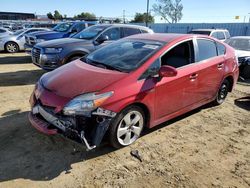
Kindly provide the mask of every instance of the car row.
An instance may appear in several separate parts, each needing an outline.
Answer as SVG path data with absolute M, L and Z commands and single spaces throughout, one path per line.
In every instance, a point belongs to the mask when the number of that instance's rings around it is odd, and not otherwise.
M 59 134 L 84 144 L 90 150 L 100 145 L 105 135 L 113 147 L 118 148 L 130 145 L 139 138 L 144 128 L 150 128 L 208 103 L 212 102 L 216 105 L 222 104 L 228 94 L 233 88 L 238 78 L 239 71 L 237 59 L 233 48 L 222 42 L 208 36 L 185 34 L 149 34 L 145 33 L 127 37 L 104 46 L 81 58 L 71 62 L 43 75 L 38 81 L 30 98 L 31 110 L 29 114 L 29 121 L 38 130 L 49 135 Z

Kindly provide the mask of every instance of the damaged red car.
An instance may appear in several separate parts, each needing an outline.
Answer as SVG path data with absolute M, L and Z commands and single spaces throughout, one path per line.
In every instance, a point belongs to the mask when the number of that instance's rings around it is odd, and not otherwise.
M 237 58 L 233 49 L 227 45 L 207 36 L 183 34 L 143 34 L 132 36 L 115 42 L 96 51 L 83 58 L 74 61 L 42 76 L 36 85 L 30 99 L 32 109 L 28 116 L 32 125 L 41 132 L 51 135 L 58 133 L 84 144 L 89 150 L 99 146 L 105 134 L 113 147 L 118 148 L 134 143 L 140 136 L 144 127 L 150 128 L 208 103 L 212 102 L 217 105 L 223 103 L 228 93 L 233 89 L 239 75 Z

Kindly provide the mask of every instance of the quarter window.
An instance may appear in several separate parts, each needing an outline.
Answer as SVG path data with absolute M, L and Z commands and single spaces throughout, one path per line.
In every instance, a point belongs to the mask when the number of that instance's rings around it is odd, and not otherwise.
M 143 73 L 139 79 L 139 80 L 144 79 L 157 75 L 160 68 L 161 64 L 159 59 L 158 59 L 152 64 L 151 64 L 149 68 Z
M 226 51 L 226 49 L 224 45 L 220 43 L 217 42 L 216 45 L 217 43 L 217 47 L 218 55 L 224 55 Z
M 202 61 L 213 57 L 217 56 L 217 51 L 216 46 L 214 42 L 210 40 L 198 39 L 197 38 L 198 48 L 198 61 Z

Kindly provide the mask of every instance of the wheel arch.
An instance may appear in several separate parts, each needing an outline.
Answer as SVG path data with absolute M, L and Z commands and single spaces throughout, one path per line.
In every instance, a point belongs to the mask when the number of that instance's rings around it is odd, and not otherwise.
M 6 43 L 5 41 L 4 48 L 6 51 L 6 45 L 9 43 L 14 43 L 18 46 L 18 50 L 20 50 L 20 47 L 18 43 L 14 41 L 7 41 Z
M 83 56 L 88 54 L 88 52 L 86 51 L 73 51 L 75 52 L 71 52 L 71 53 L 66 56 L 68 57 L 65 57 L 64 62 L 63 64 L 67 63 L 70 59 L 76 56 Z

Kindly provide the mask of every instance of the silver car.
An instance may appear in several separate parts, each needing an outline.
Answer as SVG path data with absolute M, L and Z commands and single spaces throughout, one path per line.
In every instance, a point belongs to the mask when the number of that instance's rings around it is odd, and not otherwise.
M 9 30 L 5 28 L 1 27 L 0 28 L 0 37 L 6 36 L 11 34 L 13 33 Z
M 4 51 L 4 50 L 10 53 L 14 53 L 19 51 L 24 50 L 25 37 L 25 33 L 26 34 L 33 32 L 42 31 L 47 31 L 50 29 L 44 28 L 27 28 L 29 29 L 25 29 L 19 30 L 9 35 L 0 36 L 0 51 Z

